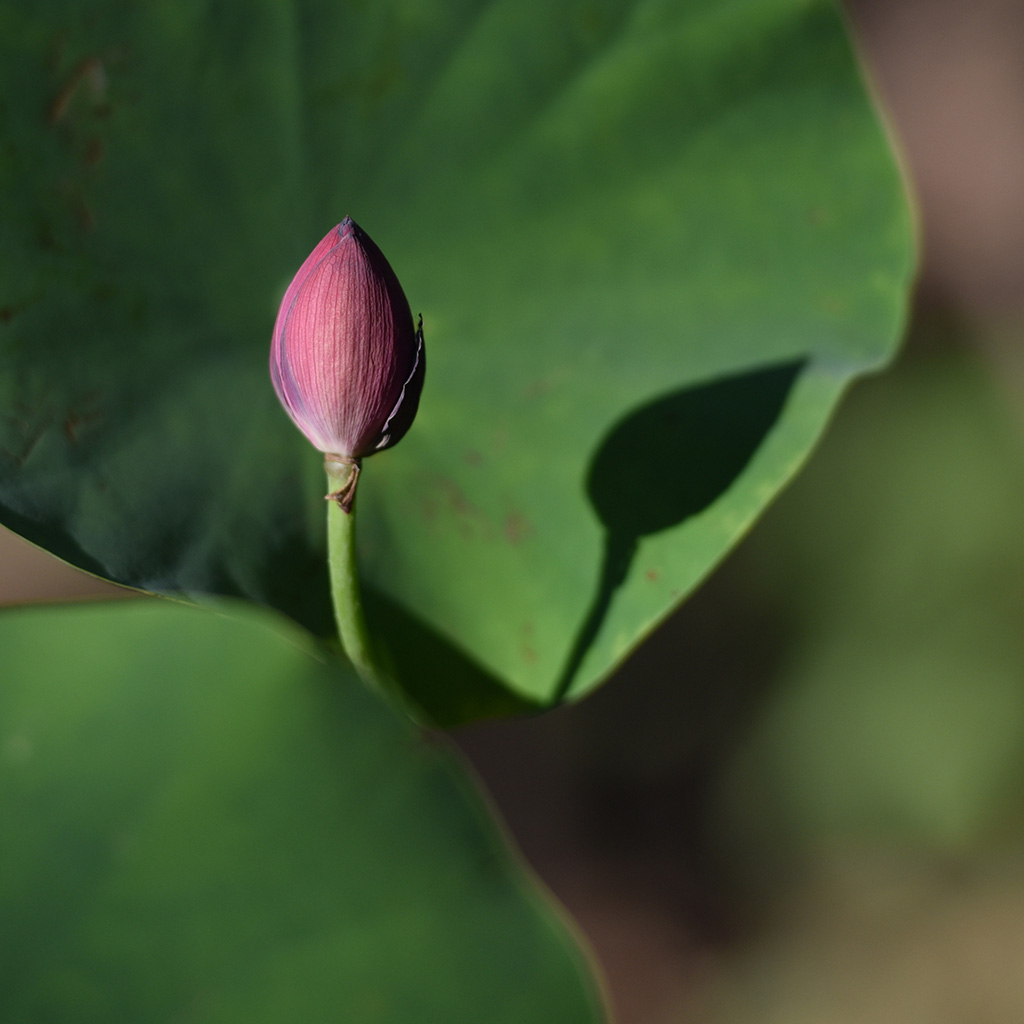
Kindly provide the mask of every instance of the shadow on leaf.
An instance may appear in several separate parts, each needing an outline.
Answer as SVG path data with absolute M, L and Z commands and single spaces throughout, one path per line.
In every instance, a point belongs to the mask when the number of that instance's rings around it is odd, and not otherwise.
M 539 706 L 519 696 L 422 621 L 374 588 L 366 587 L 363 596 L 371 633 L 381 639 L 390 670 L 411 699 L 427 712 L 434 725 L 449 728 L 484 718 L 521 715 L 542 710 Z
M 605 529 L 604 552 L 597 591 L 558 679 L 551 704 L 558 704 L 566 697 L 586 655 L 599 633 L 615 594 L 627 578 L 641 538 L 675 527 L 708 508 L 734 484 L 780 416 L 790 391 L 804 363 L 796 361 L 693 387 L 659 398 L 622 419 L 603 440 L 590 463 L 586 481 L 587 496 Z

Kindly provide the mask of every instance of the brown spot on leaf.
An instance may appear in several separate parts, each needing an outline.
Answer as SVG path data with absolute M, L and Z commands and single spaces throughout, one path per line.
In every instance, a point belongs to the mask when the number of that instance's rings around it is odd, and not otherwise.
M 647 579 L 652 582 L 656 582 L 659 578 L 659 574 L 657 570 L 652 569 L 648 569 L 645 574 Z
M 78 413 L 70 411 L 64 421 L 63 426 L 63 432 L 68 441 L 73 444 L 77 444 L 81 430 L 85 427 L 102 419 L 102 413 L 96 412 L 90 412 Z
M 87 231 L 93 230 L 96 225 L 96 218 L 91 208 L 82 196 L 78 196 L 75 206 L 82 228 Z
M 424 497 L 420 505 L 422 517 L 429 522 L 434 520 L 438 512 L 437 504 L 431 497 Z
M 70 443 L 75 444 L 79 441 L 81 432 L 84 428 L 103 419 L 104 414 L 98 405 L 102 393 L 97 390 L 93 390 L 83 396 L 80 402 L 68 410 L 62 424 L 62 430 L 66 438 Z
M 522 624 L 520 632 L 520 649 L 524 659 L 529 663 L 535 663 L 539 656 L 532 646 L 533 624 L 529 622 Z
M 48 123 L 56 126 L 67 114 L 74 96 L 84 84 L 89 89 L 95 103 L 99 104 L 105 97 L 107 86 L 107 79 L 103 62 L 97 56 L 85 60 L 72 73 L 51 104 L 47 116 Z
M 495 531 L 479 508 L 472 503 L 461 488 L 450 478 L 441 477 L 436 480 L 440 493 L 440 503 L 441 509 L 455 513 L 455 526 L 461 536 L 466 539 L 492 536 Z
M 441 478 L 439 483 L 452 509 L 458 514 L 464 516 L 472 516 L 477 514 L 477 510 L 469 501 L 459 486 L 449 479 Z
M 88 143 L 85 156 L 85 162 L 90 166 L 95 166 L 102 160 L 104 153 L 104 148 L 102 140 L 97 137 L 93 137 Z
M 467 464 L 474 467 L 479 467 L 483 462 L 483 457 L 479 451 L 471 450 L 466 452 L 464 457 Z
M 528 537 L 532 532 L 532 528 L 525 516 L 518 512 L 513 512 L 507 516 L 504 522 L 504 533 L 509 542 L 514 545 L 518 544 Z

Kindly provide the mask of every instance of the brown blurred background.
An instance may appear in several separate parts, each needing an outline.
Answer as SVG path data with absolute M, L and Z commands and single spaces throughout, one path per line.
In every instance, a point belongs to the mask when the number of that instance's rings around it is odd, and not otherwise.
M 919 204 L 924 260 L 907 349 L 892 372 L 856 387 L 810 466 L 718 573 L 592 699 L 536 720 L 481 724 L 457 735 L 531 864 L 581 925 L 606 975 L 620 1024 L 948 1024 L 1024 1022 L 1024 530 L 1024 39 L 1024 5 L 1018 0 L 855 0 L 848 8 L 868 74 L 898 143 Z M 111 589 L 3 532 L 0 536 L 0 603 L 111 596 Z

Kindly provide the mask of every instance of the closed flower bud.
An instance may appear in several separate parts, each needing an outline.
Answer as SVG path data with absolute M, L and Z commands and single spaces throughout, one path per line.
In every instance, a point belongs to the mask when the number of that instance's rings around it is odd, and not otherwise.
M 337 461 L 358 465 L 360 459 L 398 443 L 411 425 L 417 410 L 425 372 L 422 320 L 416 329 L 405 295 L 391 266 L 373 241 L 348 216 L 323 238 L 299 269 L 281 303 L 273 334 L 270 364 L 273 385 L 289 416 L 315 447 Z

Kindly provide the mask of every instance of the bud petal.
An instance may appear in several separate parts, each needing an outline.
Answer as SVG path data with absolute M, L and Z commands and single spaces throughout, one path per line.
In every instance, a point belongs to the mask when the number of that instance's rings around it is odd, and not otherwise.
M 407 300 L 396 275 L 376 245 L 348 216 L 325 236 L 303 263 L 284 296 L 276 319 L 269 366 L 276 394 L 295 424 L 320 451 L 358 460 L 393 445 L 403 437 L 416 415 L 425 372 L 422 323 L 415 329 Z

